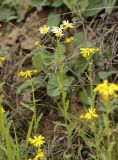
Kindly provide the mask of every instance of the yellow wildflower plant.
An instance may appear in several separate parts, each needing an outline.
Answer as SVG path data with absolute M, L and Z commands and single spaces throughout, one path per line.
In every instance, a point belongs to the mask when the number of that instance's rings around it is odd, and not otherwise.
M 44 158 L 44 152 L 40 149 L 38 149 L 37 153 L 34 159 L 35 160 L 39 160 L 40 158 L 40 160 Z
M 35 70 L 28 70 L 26 71 L 21 71 L 18 73 L 18 77 L 23 77 L 27 78 L 32 76 L 32 75 L 37 73 L 39 71 Z
M 1 56 L 0 57 L 0 63 L 3 63 L 5 61 L 5 57 Z
M 98 84 L 95 88 L 94 91 L 94 92 L 98 92 L 101 96 L 104 101 L 108 101 L 112 98 L 116 98 L 117 97 L 117 93 L 116 93 L 118 90 L 118 85 L 113 83 L 109 83 L 108 80 L 104 80 L 103 83 Z
M 63 28 L 65 29 L 70 28 L 74 28 L 74 24 L 69 22 L 69 20 L 64 20 L 63 23 Z
M 41 27 L 40 26 L 39 30 L 42 35 L 44 35 L 48 33 L 50 29 L 50 27 L 45 25 Z
M 88 110 L 88 112 L 84 114 L 80 115 L 80 119 L 85 119 L 90 120 L 94 118 L 97 118 L 98 116 L 98 114 L 96 114 L 96 109 L 91 106 Z
M 34 138 L 29 138 L 29 143 L 37 147 L 41 147 L 41 144 L 42 146 L 45 142 L 44 137 L 41 135 L 37 136 L 34 136 Z
M 53 26 L 51 31 L 53 31 L 51 32 L 55 34 L 55 36 L 60 37 L 62 37 L 64 35 L 63 32 L 63 28 L 55 26 Z
M 92 54 L 93 54 L 99 51 L 99 48 L 80 48 L 80 52 L 82 56 L 82 57 L 87 58 Z
M 71 43 L 73 41 L 73 37 L 69 37 L 65 39 L 65 43 Z

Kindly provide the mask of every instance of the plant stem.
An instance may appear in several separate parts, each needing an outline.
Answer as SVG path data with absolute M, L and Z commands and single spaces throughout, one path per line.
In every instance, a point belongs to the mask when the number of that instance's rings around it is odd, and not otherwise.
M 109 122 L 110 124 L 109 119 L 109 106 L 110 105 L 106 104 L 106 125 L 107 139 L 107 146 L 108 156 L 108 160 L 112 160 L 111 150 L 109 150 L 110 144 L 110 127 Z
M 64 66 L 63 68 L 62 58 L 62 54 L 60 50 L 60 42 L 61 41 L 57 40 L 57 46 L 58 58 L 58 62 L 59 76 L 58 77 L 59 85 L 61 92 L 62 96 L 63 110 L 64 114 L 65 122 L 67 122 L 67 109 L 68 107 L 66 103 L 66 94 L 64 86 L 64 82 L 63 78 L 64 80 L 63 75 L 64 75 L 63 70 Z
M 36 120 L 36 105 L 35 92 L 34 94 L 35 91 L 33 83 L 31 82 L 32 93 L 32 97 L 34 110 L 34 133 L 36 133 L 36 128 L 37 130 L 36 125 L 37 127 Z
M 91 106 L 94 106 L 94 102 L 93 91 L 93 86 L 92 73 L 92 60 L 89 60 L 89 67 L 88 72 L 89 70 L 89 76 L 90 88 L 91 102 Z

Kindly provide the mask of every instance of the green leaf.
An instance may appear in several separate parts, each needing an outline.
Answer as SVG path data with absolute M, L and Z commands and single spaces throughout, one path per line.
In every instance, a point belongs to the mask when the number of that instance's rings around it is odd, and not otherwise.
M 88 105 L 89 104 L 88 95 L 88 94 L 85 88 L 83 88 L 82 92 L 80 94 L 80 100 L 83 104 Z
M 56 13 L 52 12 L 51 12 L 48 17 L 47 25 L 50 26 L 58 26 L 60 22 L 60 15 Z
M 60 92 L 61 94 L 58 81 L 58 75 L 56 74 L 52 74 L 49 78 L 47 85 L 47 92 L 50 97 L 55 97 L 60 96 Z M 64 83 L 65 91 L 69 91 L 68 90 L 72 83 L 74 79 L 73 77 L 67 76 L 65 74 L 64 79 Z
M 105 71 L 100 71 L 98 74 L 99 78 L 103 80 L 106 79 L 113 74 L 117 73 L 115 72 L 117 71 L 107 71 L 109 72 Z
M 115 5 L 117 0 L 111 0 L 113 1 L 108 0 L 110 1 L 106 2 L 106 9 L 105 7 L 106 12 L 110 14 L 112 11 Z
M 50 5 L 51 3 L 51 1 L 47 0 L 42 0 L 44 1 L 40 0 L 29 0 L 29 5 L 34 6 L 32 7 L 43 6 Z
M 75 48 L 79 46 L 82 42 L 84 38 L 84 33 L 83 32 L 79 32 L 76 34 L 75 35 L 73 38 L 73 48 Z
M 27 80 L 22 84 L 18 87 L 16 93 L 19 94 L 24 90 L 22 89 L 24 89 L 30 86 L 31 88 L 31 85 L 30 85 L 32 82 L 35 87 L 36 85 L 36 88 L 40 88 L 41 81 L 40 78 L 35 77 L 30 79 L 30 83 L 29 82 L 28 83 L 29 79 Z
M 49 64 L 50 65 L 52 61 L 51 54 L 50 56 L 48 51 L 47 53 L 47 51 L 43 49 L 37 48 L 37 49 L 33 51 L 33 55 L 34 55 L 32 58 L 32 62 L 34 67 L 39 70 L 43 70 L 43 71 L 48 68 Z
M 100 0 L 92 1 L 94 0 L 89 0 L 89 2 L 88 6 L 87 6 L 85 11 L 83 13 L 85 17 L 86 15 L 86 17 L 95 15 L 101 11 L 103 8 L 104 10 L 105 4 L 105 0 Z
M 87 0 L 79 0 L 79 2 L 78 3 L 81 9 L 81 12 L 85 10 L 89 3 L 89 1 Z
M 20 102 L 21 105 L 26 108 L 32 111 L 33 113 L 35 110 L 35 109 L 33 105 L 31 104 L 27 104 L 23 102 Z
M 75 64 L 73 66 L 74 71 L 78 71 L 79 75 L 81 72 L 81 74 L 84 73 L 85 69 L 86 70 L 88 66 L 88 61 L 87 61 L 81 57 L 78 58 L 80 59 L 77 59 Z
M 73 10 L 74 6 L 74 2 L 71 0 L 63 0 L 63 3 L 71 10 Z
M 42 0 L 29 0 L 29 5 L 34 6 L 40 5 L 42 2 Z
M 51 97 L 56 97 L 60 95 L 60 89 L 59 88 L 57 76 L 53 75 L 50 76 L 52 77 L 50 77 L 48 82 L 47 85 L 47 94 Z
M 16 18 L 14 17 L 15 13 L 14 10 L 13 10 L 10 8 L 3 6 L 5 7 L 1 7 L 0 10 L 0 21 L 2 21 L 6 20 L 7 21 L 12 18 Z M 10 19 L 10 17 L 11 17 L 11 18 Z
M 63 4 L 63 0 L 54 0 L 51 6 L 55 7 L 59 7 Z

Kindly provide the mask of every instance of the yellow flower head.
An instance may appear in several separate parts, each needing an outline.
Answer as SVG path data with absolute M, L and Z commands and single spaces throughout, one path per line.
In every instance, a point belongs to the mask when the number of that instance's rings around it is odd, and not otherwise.
M 56 34 L 55 35 L 55 36 L 60 37 L 62 37 L 64 35 L 63 32 L 63 28 L 54 26 L 52 28 L 52 33 Z
M 68 20 L 64 20 L 63 23 L 63 25 L 64 29 L 71 28 L 75 27 L 74 26 L 74 24 L 69 22 Z
M 44 152 L 40 149 L 38 149 L 37 154 L 34 159 L 35 160 L 41 159 L 44 158 Z
M 48 33 L 50 29 L 50 27 L 45 25 L 39 28 L 40 33 L 44 35 Z
M 85 118 L 89 120 L 93 118 L 94 116 L 95 118 L 99 116 L 96 114 L 96 109 L 92 107 L 91 107 L 87 110 L 89 111 L 85 114 Z
M 88 112 L 83 115 L 84 114 L 80 115 L 80 119 L 85 119 L 90 120 L 99 116 L 96 114 L 96 109 L 91 106 L 88 110 Z
M 39 43 L 41 42 L 37 41 L 34 43 L 36 47 L 37 46 L 41 44 Z
M 34 138 L 29 138 L 29 143 L 32 144 L 37 147 L 41 147 L 41 144 L 42 146 L 45 142 L 44 137 L 40 135 L 38 136 L 34 136 Z
M 0 113 L 3 113 L 1 114 L 5 113 L 5 109 L 4 111 L 3 107 L 0 107 Z
M 32 70 L 32 71 L 34 74 L 38 73 L 38 70 L 34 69 L 36 70 Z
M 5 57 L 1 56 L 0 57 L 0 63 L 3 63 L 5 61 Z
M 113 83 L 110 83 L 106 80 L 104 80 L 103 83 L 98 84 L 94 90 L 94 92 L 98 92 L 101 96 L 104 101 L 107 101 L 111 98 L 116 98 L 117 96 L 116 92 L 118 91 L 118 85 Z
M 71 43 L 73 41 L 73 37 L 68 37 L 67 39 L 66 37 L 65 43 Z
M 32 76 L 32 75 L 37 73 L 39 71 L 35 70 L 28 70 L 26 71 L 21 71 L 18 73 L 18 77 L 23 77 L 27 78 Z
M 84 119 L 85 117 L 85 115 L 81 114 L 80 117 L 80 119 Z
M 87 58 L 92 54 L 93 54 L 99 51 L 99 49 L 97 48 L 80 48 L 81 53 L 80 51 L 81 55 L 85 58 Z

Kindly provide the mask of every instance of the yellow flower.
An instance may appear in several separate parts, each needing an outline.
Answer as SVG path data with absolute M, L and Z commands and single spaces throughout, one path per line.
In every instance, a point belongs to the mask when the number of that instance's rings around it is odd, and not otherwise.
M 32 73 L 32 71 L 30 70 L 26 70 L 28 71 L 21 71 L 18 73 L 18 77 L 25 77 L 26 78 L 31 77 Z
M 54 26 L 52 28 L 52 33 L 56 34 L 55 35 L 55 36 L 60 37 L 62 37 L 64 35 L 63 32 L 63 28 Z
M 32 75 L 37 73 L 39 71 L 35 70 L 28 70 L 26 71 L 21 71 L 18 73 L 18 77 L 23 77 L 27 78 L 32 76 Z
M 74 26 L 74 24 L 69 22 L 68 20 L 64 20 L 63 23 L 63 25 L 64 29 L 71 28 L 75 27 Z
M 3 113 L 1 114 L 5 113 L 5 109 L 4 111 L 3 107 L 0 107 L 0 113 Z
M 107 101 L 111 98 L 116 98 L 117 96 L 116 92 L 118 91 L 118 85 L 113 83 L 110 83 L 106 80 L 104 80 L 103 83 L 98 84 L 94 90 L 94 92 L 98 92 L 101 96 L 104 101 Z
M 51 27 L 45 25 L 39 28 L 40 33 L 45 35 L 46 34 L 49 32 L 50 28 Z
M 37 154 L 34 159 L 35 160 L 41 159 L 44 158 L 44 152 L 40 149 L 38 149 Z
M 98 116 L 96 113 L 96 109 L 91 106 L 88 110 L 88 112 L 83 115 L 84 114 L 80 115 L 80 119 L 85 119 L 90 120 L 95 117 L 96 119 Z
M 85 119 L 88 119 L 89 120 L 93 118 L 94 116 L 95 118 L 99 116 L 96 114 L 96 109 L 92 107 L 91 106 L 88 110 L 88 111 L 85 115 Z
M 38 70 L 34 69 L 36 70 L 32 70 L 32 71 L 34 74 L 38 73 Z
M 34 44 L 36 45 L 34 46 L 37 46 L 41 43 L 38 41 L 37 40 Z
M 85 117 L 85 115 L 81 114 L 80 117 L 80 119 L 84 119 Z
M 3 63 L 5 61 L 5 57 L 1 56 L 0 57 L 0 63 Z
M 40 135 L 38 136 L 34 136 L 34 138 L 29 138 L 30 145 L 31 144 L 32 144 L 37 147 L 39 147 L 45 143 L 44 137 Z
M 84 58 L 88 58 L 90 55 L 95 53 L 99 51 L 99 48 L 80 48 L 80 51 L 82 52 L 80 52 Z
M 65 43 L 69 43 L 73 41 L 73 37 L 68 37 L 67 39 L 66 37 Z

